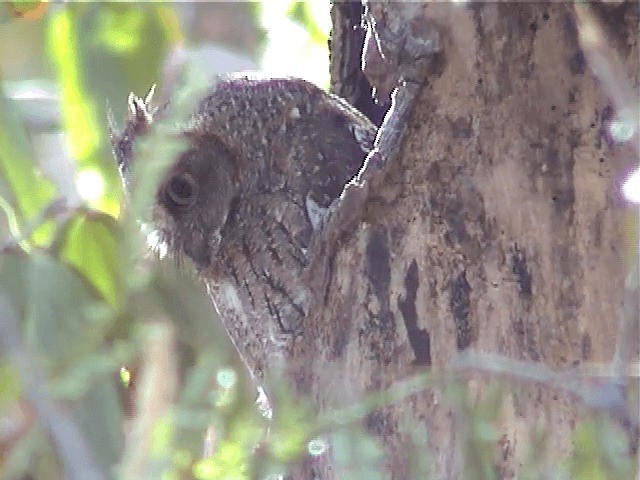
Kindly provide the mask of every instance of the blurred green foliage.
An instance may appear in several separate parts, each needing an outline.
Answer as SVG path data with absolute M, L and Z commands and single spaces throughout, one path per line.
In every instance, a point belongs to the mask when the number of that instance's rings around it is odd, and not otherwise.
M 321 44 L 326 41 L 326 33 L 318 21 L 312 2 L 306 2 L 290 1 L 286 11 L 288 17 L 306 29 L 314 42 Z
M 609 419 L 603 416 L 599 416 L 593 419 L 584 422 L 577 426 L 574 437 L 575 449 L 573 453 L 573 460 L 569 465 L 571 477 L 577 479 L 602 480 L 620 478 L 634 478 L 634 470 L 637 475 L 637 467 L 628 454 L 628 446 L 620 429 Z
M 35 165 L 33 158 L 27 153 L 28 145 L 25 134 L 12 114 L 12 110 L 4 97 L 0 97 L 0 124 L 0 164 L 3 180 L 10 191 L 5 195 L 10 198 L 1 202 L 2 208 L 7 218 L 9 227 L 14 237 L 20 237 L 20 228 L 39 214 L 52 199 L 55 193 L 55 189 L 51 182 L 44 178 Z M 32 239 L 35 244 L 42 245 L 50 236 L 50 229 L 43 231 L 37 228 Z
M 8 75 L 13 82 L 30 82 L 11 66 L 22 62 L 23 56 L 35 55 L 42 67 L 26 74 L 51 79 L 59 99 L 59 129 L 64 132 L 68 150 L 75 162 L 78 179 L 86 169 L 98 174 L 92 187 L 99 193 L 79 203 L 54 202 L 61 194 L 38 162 L 31 139 L 33 130 L 18 105 L 20 100 L 0 94 L 0 200 L 4 215 L 1 221 L 0 296 L 10 302 L 17 313 L 22 339 L 14 354 L 1 356 L 0 415 L 4 417 L 21 397 L 32 394 L 28 379 L 19 373 L 17 360 L 6 362 L 24 349 L 32 365 L 48 379 L 44 391 L 51 400 L 68 404 L 73 418 L 81 428 L 100 471 L 116 476 L 116 466 L 123 458 L 125 414 L 135 407 L 137 377 L 144 343 L 156 322 L 177 325 L 178 361 L 187 380 L 172 413 L 155 418 L 154 441 L 147 460 L 151 468 L 154 456 L 173 458 L 168 446 L 176 447 L 175 461 L 161 464 L 162 472 L 195 468 L 207 424 L 226 425 L 226 419 L 240 411 L 256 413 L 252 396 L 236 396 L 233 407 L 219 407 L 211 398 L 211 372 L 231 366 L 240 376 L 245 375 L 213 313 L 209 300 L 190 273 L 176 273 L 173 263 L 150 260 L 134 214 L 122 215 L 122 188 L 109 146 L 106 98 L 122 100 L 112 107 L 116 118 L 125 117 L 127 91 L 146 92 L 159 78 L 161 64 L 171 46 L 183 40 L 177 17 L 170 5 L 130 3 L 74 3 L 63 6 L 19 2 L 0 5 L 0 86 Z M 38 478 L 63 478 L 56 445 L 50 443 L 36 425 L 28 422 L 19 440 L 0 449 L 0 476 L 17 479 L 28 473 Z M 236 452 L 243 452 L 245 469 L 251 446 L 247 440 L 259 438 L 259 422 L 244 413 L 234 429 L 247 437 Z M 128 388 L 124 386 L 119 373 L 125 364 L 132 373 Z M 137 196 L 151 198 L 156 185 L 142 182 L 146 190 Z
M 0 222 L 0 298 L 9 302 L 15 310 L 22 340 L 0 352 L 0 417 L 9 416 L 24 396 L 42 395 L 49 401 L 66 405 L 80 427 L 98 470 L 110 477 L 124 476 L 140 463 L 145 466 L 136 472 L 149 478 L 253 478 L 258 472 L 277 472 L 303 449 L 310 430 L 309 409 L 296 407 L 283 391 L 283 408 L 272 422 L 274 435 L 268 455 L 256 463 L 254 448 L 265 436 L 265 421 L 255 404 L 255 392 L 244 368 L 230 344 L 202 287 L 188 270 L 177 270 L 173 261 L 150 258 L 138 221 L 147 217 L 156 185 L 180 145 L 152 136 L 139 146 L 144 171 L 135 171 L 129 208 L 124 211 L 120 178 L 110 151 L 107 117 L 125 118 L 127 92 L 145 93 L 157 81 L 169 48 L 185 42 L 176 13 L 171 5 L 135 3 L 74 3 L 55 5 L 37 2 L 9 2 L 0 6 L 0 205 L 4 214 Z M 0 474 L 5 478 L 66 478 L 58 454 L 63 450 L 34 423 L 26 419 L 20 434 L 9 445 L 0 444 Z M 62 131 L 74 168 L 81 201 L 64 202 L 59 198 L 65 195 L 39 158 L 33 140 L 34 133 Z M 149 419 L 135 406 L 154 405 L 157 386 L 149 379 L 156 362 L 145 354 L 154 338 L 174 332 L 176 372 L 166 371 L 166 382 L 180 382 L 170 404 Z M 37 126 L 24 112 L 31 107 L 5 90 L 8 81 L 28 92 L 53 86 L 55 123 Z M 149 449 L 123 451 L 125 430 L 148 439 Z M 20 356 L 28 351 L 28 369 L 43 375 L 47 384 L 36 387 L 21 369 Z M 200 461 L 204 431 L 209 426 L 214 429 L 213 456 Z M 176 102 L 175 115 L 187 115 L 190 106 Z M 106 99 L 118 99 L 118 103 L 107 105 Z
M 97 466 L 108 477 L 123 477 L 123 469 L 141 465 L 141 478 L 248 479 L 279 472 L 302 453 L 324 455 L 330 438 L 336 464 L 352 478 L 381 478 L 382 446 L 361 428 L 360 420 L 371 411 L 413 393 L 415 388 L 397 388 L 390 397 L 384 393 L 332 418 L 315 419 L 311 407 L 275 382 L 271 400 L 276 407 L 270 422 L 259 413 L 251 381 L 226 336 L 202 287 L 189 271 L 176 269 L 173 261 L 150 258 L 138 221 L 147 215 L 156 185 L 179 145 L 166 141 L 162 128 L 171 128 L 172 118 L 139 147 L 144 170 L 134 172 L 133 193 L 125 210 L 119 176 L 110 151 L 106 111 L 113 108 L 114 118 L 125 118 L 127 92 L 144 93 L 160 78 L 161 63 L 170 47 L 185 41 L 176 12 L 170 4 L 143 3 L 84 3 L 50 4 L 34 1 L 0 3 L 0 210 L 0 300 L 5 299 L 16 312 L 21 341 L 0 350 L 0 419 L 11 418 L 13 411 L 35 392 L 66 408 L 81 429 Z M 63 132 L 78 176 L 90 171 L 89 195 L 78 203 L 59 202 L 60 192 L 37 157 L 32 134 L 20 102 L 6 93 L 7 80 L 30 86 L 32 78 L 45 78 L 55 87 L 60 124 L 45 128 Z M 0 475 L 4 478 L 65 478 L 52 436 L 28 415 L 19 422 L 20 434 L 7 443 L 0 442 Z M 449 400 L 469 419 L 463 437 L 468 478 L 494 478 L 495 426 L 502 390 L 496 388 L 472 409 L 464 403 L 465 392 L 454 383 Z M 605 421 L 598 425 L 586 423 L 576 431 L 576 460 L 564 468 L 577 478 L 623 478 L 635 468 L 622 454 L 621 435 Z M 147 350 L 161 336 L 175 337 L 175 371 L 162 371 L 168 383 L 179 382 L 168 407 L 154 396 L 164 380 L 152 382 L 154 369 L 162 363 Z M 289 1 L 282 13 L 308 30 L 315 43 L 326 45 L 326 38 L 310 4 Z M 430 456 L 425 452 L 427 433 L 418 430 L 407 420 L 407 430 L 417 444 L 412 469 L 418 478 L 429 478 Z M 125 430 L 148 440 L 148 449 L 125 449 Z M 46 381 L 38 386 L 19 367 L 22 353 L 30 370 L 40 372 Z M 201 460 L 203 433 L 210 425 L 212 457 Z M 533 453 L 527 468 L 535 472 L 538 459 Z M 158 407 L 157 411 L 138 411 L 139 406 Z M 178 100 L 175 115 L 186 115 Z M 200 89 L 203 85 L 189 85 L 185 89 Z M 107 107 L 106 99 L 119 99 Z

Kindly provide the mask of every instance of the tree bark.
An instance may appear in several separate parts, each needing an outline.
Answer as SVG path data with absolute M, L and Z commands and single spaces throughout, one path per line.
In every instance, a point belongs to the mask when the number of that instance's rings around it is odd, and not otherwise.
M 571 370 L 573 379 L 593 366 L 610 364 L 615 351 L 628 261 L 628 213 L 619 194 L 620 180 L 636 161 L 637 149 L 631 142 L 617 142 L 608 132 L 619 111 L 591 67 L 579 37 L 576 9 L 571 3 L 508 3 L 466 4 L 426 3 L 424 13 L 437 24 L 443 39 L 443 66 L 439 75 L 429 77 L 421 89 L 402 144 L 381 188 L 369 199 L 359 228 L 344 234 L 334 257 L 327 259 L 327 275 L 318 281 L 319 306 L 306 318 L 305 337 L 298 342 L 289 372 L 299 393 L 309 396 L 321 414 L 354 404 L 368 394 L 383 391 L 418 371 L 445 372 L 462 350 L 496 354 L 558 371 Z M 582 401 L 557 384 L 521 381 L 516 370 L 500 405 L 493 470 L 499 478 L 517 478 L 537 431 L 546 433 L 545 458 L 554 465 L 571 455 L 571 434 L 587 410 Z M 444 387 L 432 386 L 369 414 L 363 425 L 380 439 L 387 452 L 385 469 L 395 480 L 412 478 L 409 456 L 413 444 L 406 423 L 421 427 L 434 463 L 435 479 L 461 479 L 463 468 L 464 417 L 460 409 L 444 399 Z M 638 6 L 631 2 L 593 8 L 623 69 L 624 80 L 638 93 Z M 307 459 L 292 472 L 294 478 L 346 478 L 331 462 L 331 448 L 326 455 Z M 492 378 L 477 372 L 464 376 L 465 396 L 472 405 L 484 399 Z

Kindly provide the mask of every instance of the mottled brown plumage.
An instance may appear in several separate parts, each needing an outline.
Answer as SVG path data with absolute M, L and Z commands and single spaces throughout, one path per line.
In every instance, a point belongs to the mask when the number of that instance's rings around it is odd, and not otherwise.
M 369 120 L 343 100 L 299 78 L 263 79 L 242 76 L 217 77 L 209 92 L 195 104 L 193 117 L 183 130 L 190 146 L 177 159 L 157 191 L 154 221 L 159 237 L 171 252 L 185 255 L 191 259 L 205 282 L 222 320 L 241 354 L 254 373 L 261 378 L 267 363 L 288 347 L 288 339 L 304 334 L 302 321 L 310 306 L 310 291 L 302 279 L 311 261 L 312 244 L 321 230 L 329 207 L 339 196 L 346 183 L 357 173 L 373 143 L 376 129 Z M 130 96 L 130 114 L 123 132 L 112 134 L 113 150 L 126 183 L 130 164 L 135 161 L 135 138 L 150 129 L 154 113 L 146 100 Z

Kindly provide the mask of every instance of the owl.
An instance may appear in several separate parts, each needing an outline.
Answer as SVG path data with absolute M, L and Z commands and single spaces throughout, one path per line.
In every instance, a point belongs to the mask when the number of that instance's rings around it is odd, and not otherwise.
M 307 81 L 295 78 L 261 78 L 256 76 L 237 74 L 214 78 L 203 97 L 195 99 L 192 116 L 180 129 L 186 147 L 176 158 L 155 192 L 153 222 L 157 238 L 172 255 L 189 258 L 203 281 L 225 327 L 240 354 L 256 379 L 262 378 L 268 367 L 287 348 L 288 340 L 305 334 L 303 321 L 313 301 L 311 290 L 304 280 L 313 255 L 312 243 L 320 234 L 330 207 L 339 197 L 345 185 L 357 174 L 373 144 L 376 128 L 367 118 L 341 98 L 325 92 Z M 129 96 L 129 115 L 123 130 L 110 132 L 113 152 L 126 185 L 132 165 L 136 160 L 136 138 L 145 135 L 171 107 L 171 103 L 159 110 L 151 107 L 150 100 Z

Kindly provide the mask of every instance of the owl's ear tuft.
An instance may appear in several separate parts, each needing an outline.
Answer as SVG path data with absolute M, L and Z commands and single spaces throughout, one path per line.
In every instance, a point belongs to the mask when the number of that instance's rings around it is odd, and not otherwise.
M 136 133 L 143 133 L 153 123 L 153 116 L 157 109 L 152 107 L 151 104 L 155 90 L 155 83 L 146 95 L 144 99 L 138 97 L 132 93 L 129 94 L 128 99 L 129 116 L 127 122 L 129 124 L 134 128 Z
M 122 131 L 118 131 L 114 121 L 111 109 L 107 109 L 109 132 L 113 153 L 116 160 L 125 185 L 126 185 L 131 162 L 133 155 L 133 143 L 138 136 L 143 135 L 148 132 L 153 122 L 153 118 L 158 109 L 152 106 L 151 104 L 155 90 L 155 85 L 153 85 L 143 100 L 130 92 L 127 100 L 128 106 L 128 115 L 124 129 Z

